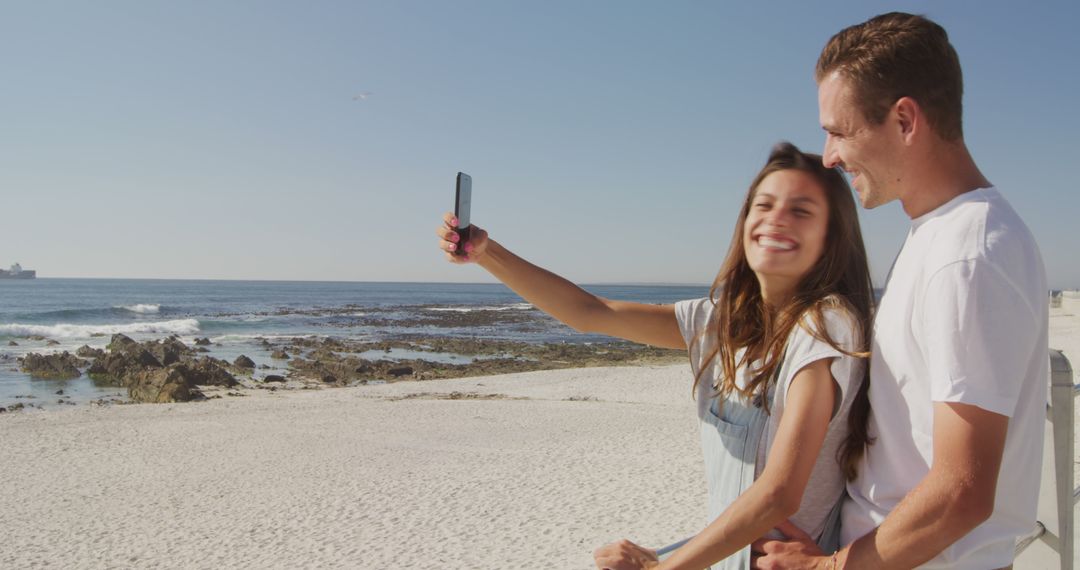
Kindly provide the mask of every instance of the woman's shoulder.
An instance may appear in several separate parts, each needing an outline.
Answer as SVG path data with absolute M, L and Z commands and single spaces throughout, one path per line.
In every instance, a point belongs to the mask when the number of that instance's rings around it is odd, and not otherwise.
M 692 299 L 679 301 L 675 303 L 675 309 L 676 315 L 680 322 L 685 321 L 691 324 L 700 320 L 707 320 L 711 317 L 715 307 L 714 301 L 707 297 L 702 298 Z
M 861 322 L 852 306 L 842 298 L 836 295 L 829 295 L 801 315 L 798 328 L 804 333 L 819 340 L 824 335 L 842 345 L 853 347 L 858 346 L 859 340 L 863 334 Z
M 675 313 L 678 324 L 688 345 L 692 342 L 699 332 L 706 329 L 714 314 L 715 304 L 709 297 L 696 299 L 684 300 L 675 303 Z

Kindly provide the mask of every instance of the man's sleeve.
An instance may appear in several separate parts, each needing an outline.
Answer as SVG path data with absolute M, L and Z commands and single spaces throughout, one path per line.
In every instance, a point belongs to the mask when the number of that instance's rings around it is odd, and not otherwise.
M 971 260 L 952 263 L 937 271 L 929 281 L 923 304 L 921 328 L 926 337 L 926 362 L 930 375 L 932 401 L 971 404 L 986 410 L 1011 417 L 1014 412 L 1026 368 L 1039 335 L 1036 327 L 1038 322 L 1029 303 L 1000 269 L 986 261 Z

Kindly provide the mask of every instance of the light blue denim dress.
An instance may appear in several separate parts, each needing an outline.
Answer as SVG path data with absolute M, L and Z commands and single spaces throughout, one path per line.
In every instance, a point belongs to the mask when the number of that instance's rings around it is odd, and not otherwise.
M 721 406 L 715 396 L 704 400 L 709 403 L 704 413 L 699 415 L 700 433 L 708 491 L 708 504 L 709 522 L 713 521 L 753 483 L 758 449 L 768 418 L 763 407 L 758 407 L 742 398 L 730 397 Z M 739 570 L 748 569 L 750 564 L 750 547 L 745 547 L 730 557 L 712 566 L 713 570 Z
M 700 432 L 708 491 L 708 510 L 710 523 L 719 517 L 755 480 L 755 469 L 762 437 L 769 419 L 764 407 L 737 395 L 730 396 L 722 406 L 707 382 L 700 382 L 697 391 Z M 824 552 L 831 553 L 838 548 L 841 498 L 830 513 L 825 530 L 817 542 Z M 750 549 L 748 545 L 736 553 L 712 566 L 711 570 L 750 570 Z M 770 403 L 773 392 L 771 388 L 769 393 Z
M 720 403 L 710 380 L 719 377 L 722 373 L 716 360 L 702 358 L 710 352 L 713 340 L 701 331 L 711 331 L 715 325 L 713 318 L 714 305 L 708 298 L 683 301 L 676 304 L 676 314 L 682 334 L 689 350 L 693 371 L 698 375 L 700 366 L 710 366 L 709 370 L 702 372 L 695 389 L 695 396 L 708 492 L 708 510 L 710 523 L 720 516 L 754 482 L 759 463 L 763 468 L 768 449 L 766 442 L 775 436 L 776 425 L 765 411 L 765 404 L 733 394 Z M 785 385 L 786 365 L 801 366 L 811 357 L 832 357 L 831 351 L 814 345 L 813 337 L 793 330 L 766 396 L 770 410 L 777 410 L 774 404 L 777 387 Z M 840 508 L 845 498 L 843 491 L 826 516 L 817 541 L 824 552 L 833 553 L 839 545 Z M 750 568 L 750 548 L 745 547 L 728 558 L 713 565 L 713 570 L 742 570 Z M 682 545 L 684 541 L 661 549 L 664 558 Z M 774 531 L 767 536 L 773 538 L 783 537 Z M 743 386 L 748 378 L 740 377 L 737 381 Z M 739 371 L 740 376 L 744 376 L 746 371 Z

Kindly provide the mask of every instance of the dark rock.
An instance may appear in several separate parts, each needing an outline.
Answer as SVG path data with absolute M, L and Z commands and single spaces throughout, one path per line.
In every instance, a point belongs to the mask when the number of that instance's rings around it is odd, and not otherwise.
M 179 362 L 162 369 L 146 369 L 127 376 L 125 383 L 128 387 L 129 395 L 134 401 L 155 403 L 188 401 L 206 397 L 197 387 L 209 385 L 231 387 L 240 384 L 212 358 L 202 358 L 192 362 Z
M 202 353 L 207 353 L 211 352 L 207 348 L 200 346 L 199 346 L 194 349 L 193 348 L 193 352 Z
M 109 352 L 113 351 L 129 349 L 139 344 L 129 337 L 119 333 L 112 336 L 109 343 L 106 348 Z
M 33 378 L 50 379 L 63 379 L 78 378 L 81 374 L 78 368 L 79 360 L 66 351 L 60 354 L 42 355 L 34 353 L 27 354 L 22 361 L 22 371 L 29 373 Z
M 37 341 L 43 341 L 47 338 L 41 335 L 29 335 L 31 336 L 27 336 L 28 340 Z
M 60 342 L 53 339 L 49 339 L 45 342 L 47 346 L 56 346 L 61 344 Z
M 386 372 L 390 375 L 396 377 L 413 374 L 414 370 L 411 366 L 402 366 L 400 367 L 391 368 Z
M 108 347 L 109 352 L 97 357 L 87 371 L 89 376 L 96 381 L 110 385 L 130 387 L 135 375 L 150 370 L 159 369 L 164 366 L 159 358 L 150 350 L 156 350 L 161 357 L 174 364 L 178 359 L 178 349 L 168 339 L 164 343 L 152 342 L 140 344 L 121 334 L 113 335 Z M 180 347 L 184 346 L 177 341 Z
M 12 412 L 18 411 L 24 409 L 25 405 L 22 403 L 16 403 L 16 404 L 9 406 L 8 405 L 7 411 Z
M 268 375 L 262 380 L 265 382 L 278 382 L 283 383 L 287 381 L 283 376 L 279 375 Z
M 136 344 L 126 349 L 108 353 L 95 359 L 87 371 L 88 375 L 96 381 L 116 386 L 128 386 L 127 377 L 145 370 L 162 368 L 161 364 L 149 351 Z
M 338 379 L 332 375 L 328 374 L 322 376 L 322 380 L 323 382 L 328 384 L 337 383 Z
M 286 360 L 290 358 L 286 352 L 282 350 L 276 350 L 272 352 L 271 357 L 273 359 Z
M 211 345 L 212 343 L 209 339 L 209 338 L 204 337 L 202 338 L 196 338 L 194 341 L 195 345 L 200 346 L 204 346 Z
M 129 395 L 133 401 L 152 403 L 183 402 L 198 398 L 203 398 L 203 394 L 198 390 L 189 369 L 184 364 L 176 364 L 167 368 L 152 370 L 148 370 L 134 374 L 131 378 L 128 387 Z
M 249 369 L 253 369 L 255 365 L 254 361 L 244 355 L 240 355 L 234 360 L 233 365 L 239 368 Z
M 164 367 L 181 361 L 182 357 L 191 353 L 190 349 L 175 337 L 170 337 L 160 342 L 143 343 L 145 347 Z
M 76 355 L 85 358 L 96 358 L 104 355 L 106 353 L 100 349 L 96 349 L 92 348 L 87 345 L 84 345 L 78 349 L 77 348 Z
M 64 394 L 64 390 L 62 389 L 55 391 L 56 396 L 57 395 L 62 395 Z
M 8 346 L 19 346 L 17 342 L 13 340 L 11 340 L 8 342 Z
M 203 386 L 220 386 L 231 387 L 240 384 L 235 378 L 213 359 L 205 357 L 196 360 L 187 365 L 193 377 L 195 384 Z
M 90 336 L 92 338 L 102 337 L 106 336 L 105 333 L 95 332 L 96 333 L 91 333 Z

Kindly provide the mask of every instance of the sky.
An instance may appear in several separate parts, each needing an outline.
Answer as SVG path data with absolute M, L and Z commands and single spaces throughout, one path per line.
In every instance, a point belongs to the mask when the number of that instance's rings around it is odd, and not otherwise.
M 1051 288 L 1080 288 L 1080 198 L 1072 171 L 1080 114 L 1076 111 L 1079 2 L 901 2 L 510 1 L 284 2 L 266 1 L 45 1 L 0 3 L 0 268 L 16 262 L 50 277 L 493 282 L 481 268 L 445 263 L 433 232 L 452 206 L 457 171 L 473 176 L 473 221 L 517 254 L 580 283 L 711 283 L 728 247 L 741 200 L 773 144 L 783 139 L 820 154 L 823 142 L 812 67 L 831 34 L 879 13 L 898 10 L 928 15 L 947 29 L 965 72 L 964 123 L 966 141 L 979 166 L 1027 222 L 1041 247 Z M 880 287 L 910 225 L 898 202 L 860 214 L 875 284 Z

